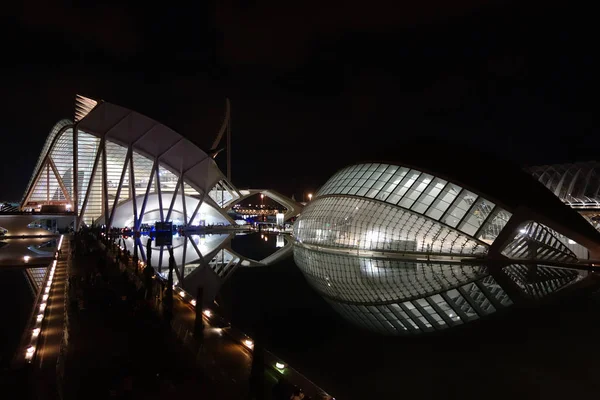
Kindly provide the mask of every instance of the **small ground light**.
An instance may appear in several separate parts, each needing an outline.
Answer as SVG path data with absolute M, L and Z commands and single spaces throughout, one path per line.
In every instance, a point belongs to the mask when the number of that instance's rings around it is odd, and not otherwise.
M 184 291 L 180 291 L 179 294 L 181 297 L 185 297 L 185 292 Z
M 45 293 L 48 294 L 50 290 L 50 287 L 49 286 L 45 288 Z
M 207 309 L 203 311 L 203 313 L 206 317 L 210 318 L 212 314 L 211 310 Z
M 43 314 L 39 314 L 37 317 L 37 322 L 41 322 L 43 318 Z
M 195 299 L 192 299 L 190 302 L 191 305 L 196 306 L 197 303 Z
M 40 328 L 35 328 L 34 330 L 33 328 L 32 335 L 34 338 L 38 336 L 40 332 Z
M 252 340 L 248 339 L 245 339 L 243 343 L 249 348 L 253 348 L 254 344 Z
M 48 298 L 48 294 L 44 294 L 42 298 L 43 301 L 46 301 Z
M 276 365 L 275 363 L 276 368 L 281 370 L 285 369 L 285 365 L 282 363 L 277 362 Z
M 24 262 L 27 263 L 28 263 L 31 257 L 27 255 L 23 257 Z
M 40 306 L 40 311 L 43 312 L 46 308 L 47 304 L 45 303 L 41 303 Z
M 33 346 L 29 346 L 26 351 L 26 359 L 30 359 L 32 358 L 35 351 L 35 347 Z

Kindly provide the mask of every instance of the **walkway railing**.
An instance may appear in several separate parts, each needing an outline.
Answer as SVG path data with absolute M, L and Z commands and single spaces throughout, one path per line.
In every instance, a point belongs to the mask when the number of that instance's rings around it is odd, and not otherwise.
M 61 236 L 58 243 L 55 259 L 49 264 L 44 278 L 42 284 L 39 288 L 28 323 L 22 337 L 21 345 L 14 359 L 14 366 L 18 368 L 25 363 L 30 364 L 35 357 L 38 347 L 38 342 L 41 332 L 44 320 L 47 313 L 48 300 L 53 281 L 57 263 L 58 253 L 62 246 L 63 236 Z

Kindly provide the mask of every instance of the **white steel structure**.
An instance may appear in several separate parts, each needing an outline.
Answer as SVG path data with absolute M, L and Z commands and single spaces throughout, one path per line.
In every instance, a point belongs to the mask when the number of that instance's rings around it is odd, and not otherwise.
M 205 225 L 216 224 L 229 225 L 233 222 L 226 212 L 227 208 L 242 196 L 239 192 L 220 171 L 212 157 L 190 141 L 167 127 L 141 114 L 113 104 L 78 96 L 75 121 L 61 120 L 50 132 L 21 204 L 22 210 L 37 209 L 45 205 L 64 206 L 64 211 L 73 211 L 77 218 L 77 228 L 83 224 L 104 224 L 108 226 L 127 227 L 139 230 L 141 224 L 168 220 L 177 225 Z
M 575 212 L 559 202 L 546 190 L 524 174 L 507 177 L 506 182 L 521 180 L 531 190 L 526 193 L 514 193 L 513 187 L 497 188 L 489 194 L 463 183 L 446 170 L 438 172 L 413 166 L 384 163 L 363 163 L 342 169 L 329 179 L 305 208 L 294 226 L 294 258 L 310 284 L 340 313 L 353 322 L 381 333 L 392 334 L 417 333 L 452 327 L 481 317 L 526 298 L 538 298 L 579 280 L 581 273 L 559 267 L 584 262 L 590 258 L 599 259 L 600 235 Z M 478 174 L 463 170 L 463 178 Z M 540 210 L 530 208 L 537 200 Z M 532 192 L 541 198 L 532 200 Z
M 549 165 L 531 167 L 527 169 L 536 179 L 556 195 L 559 199 L 573 208 L 600 208 L 600 163 L 594 161 L 590 162 L 585 162 L 569 164 Z

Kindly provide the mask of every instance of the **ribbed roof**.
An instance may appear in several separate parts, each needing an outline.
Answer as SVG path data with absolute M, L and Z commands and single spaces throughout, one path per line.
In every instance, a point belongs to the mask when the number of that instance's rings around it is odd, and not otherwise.
M 496 202 L 508 211 L 513 212 L 520 206 L 526 207 L 551 220 L 557 221 L 569 228 L 579 232 L 600 244 L 600 232 L 596 231 L 579 213 L 564 204 L 547 188 L 516 165 L 500 158 L 496 155 L 482 149 L 474 149 L 447 141 L 421 139 L 405 143 L 393 153 L 394 158 L 390 160 L 391 149 L 386 149 L 383 157 L 388 159 L 378 161 L 411 167 L 458 184 L 491 200 Z M 511 148 L 498 143 L 496 148 L 509 152 Z M 382 158 L 381 153 L 375 157 Z
M 132 145 L 135 151 L 151 159 L 159 158 L 159 162 L 174 173 L 184 172 L 186 182 L 204 191 L 208 191 L 222 176 L 214 160 L 195 144 L 168 127 L 152 119 L 134 111 L 106 102 L 99 102 L 77 125 L 79 129 L 98 137 L 104 137 L 108 140 L 126 146 Z

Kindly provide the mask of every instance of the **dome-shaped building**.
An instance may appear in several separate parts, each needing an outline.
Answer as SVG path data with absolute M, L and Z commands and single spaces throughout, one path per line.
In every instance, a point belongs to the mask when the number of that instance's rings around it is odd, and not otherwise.
M 468 322 L 520 301 L 539 298 L 580 280 L 586 274 L 564 267 L 597 257 L 600 246 L 600 234 L 579 215 L 564 205 L 549 191 L 522 171 L 513 168 L 482 170 L 455 163 L 419 167 L 386 163 L 363 163 L 345 167 L 329 179 L 305 208 L 294 226 L 295 244 L 294 257 L 310 284 L 340 313 L 355 323 L 376 331 L 389 334 L 416 333 L 443 329 Z

